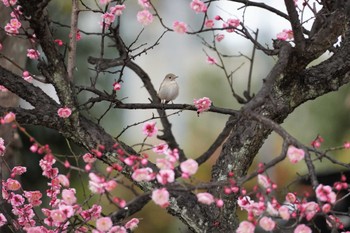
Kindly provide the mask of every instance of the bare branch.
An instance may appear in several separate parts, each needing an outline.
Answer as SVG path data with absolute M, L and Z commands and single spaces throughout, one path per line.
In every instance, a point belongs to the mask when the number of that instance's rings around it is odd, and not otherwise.
M 78 22 L 79 6 L 79 0 L 72 0 L 72 4 L 71 21 L 70 35 L 71 35 L 69 46 L 68 55 L 67 70 L 68 76 L 68 80 L 72 81 L 73 79 L 73 75 L 75 67 L 76 61 L 76 38 L 78 27 L 77 28 Z
M 294 36 L 296 47 L 297 50 L 300 55 L 305 49 L 306 44 L 305 43 L 305 39 L 303 35 L 303 29 L 299 20 L 299 16 L 296 10 L 295 6 L 295 2 L 292 0 L 284 0 L 290 19 L 290 21 L 292 28 Z

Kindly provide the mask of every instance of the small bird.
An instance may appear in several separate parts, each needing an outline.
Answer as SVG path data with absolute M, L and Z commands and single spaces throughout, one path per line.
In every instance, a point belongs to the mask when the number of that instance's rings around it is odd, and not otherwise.
M 166 75 L 160 86 L 159 90 L 158 95 L 161 100 L 161 102 L 166 104 L 171 101 L 172 101 L 178 96 L 179 92 L 179 87 L 176 81 L 177 76 L 171 73 L 170 73 Z

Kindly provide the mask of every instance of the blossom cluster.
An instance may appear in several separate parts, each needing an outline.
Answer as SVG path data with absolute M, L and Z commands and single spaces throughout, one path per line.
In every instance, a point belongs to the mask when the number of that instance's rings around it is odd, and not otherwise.
M 77 232 L 91 232 L 92 229 L 86 225 L 70 225 L 73 223 L 68 219 L 75 218 L 79 218 L 84 222 L 89 222 L 93 220 L 95 227 L 92 231 L 93 233 L 114 232 L 125 233 L 136 228 L 140 220 L 133 218 L 122 226 L 114 224 L 110 217 L 102 216 L 102 206 L 95 204 L 86 209 L 82 204 L 79 204 L 75 188 L 70 187 L 70 183 L 69 176 L 62 174 L 56 166 L 57 160 L 48 145 L 41 145 L 32 138 L 30 138 L 33 143 L 30 147 L 30 151 L 43 156 L 39 163 L 43 176 L 48 179 L 47 188 L 45 194 L 38 190 L 24 190 L 18 177 L 27 172 L 27 168 L 22 166 L 15 166 L 9 171 L 10 177 L 2 181 L 2 197 L 12 208 L 12 212 L 15 218 L 11 220 L 11 225 L 17 229 L 22 229 L 29 233 L 40 232 L 48 233 L 59 232 L 68 232 L 74 227 Z M 114 179 L 108 180 L 104 177 L 91 172 L 89 174 L 89 187 L 92 193 L 102 194 L 106 192 L 110 192 L 116 188 L 117 183 Z M 10 112 L 1 118 L 1 124 L 8 124 L 14 122 L 17 116 L 14 113 Z M 96 160 L 96 155 L 86 153 L 83 157 L 84 163 L 92 165 Z M 0 160 L 5 155 L 6 149 L 6 143 L 3 138 L 0 138 Z M 4 213 L 0 213 L 0 227 L 8 223 Z M 41 199 L 45 195 L 49 198 L 49 208 L 44 207 Z M 38 210 L 45 216 L 42 220 L 37 218 L 38 214 Z M 101 146 L 94 152 L 97 154 L 105 148 Z M 119 199 L 120 206 L 124 207 L 126 202 Z M 67 160 L 65 164 L 68 169 L 70 166 Z M 117 166 L 114 170 L 120 170 Z
M 56 162 L 52 153 L 48 146 L 47 146 L 37 147 L 36 153 L 45 154 L 39 163 L 42 170 L 42 175 L 49 179 L 46 195 L 50 198 L 50 208 L 40 208 L 45 217 L 43 221 L 45 225 L 36 226 L 35 212 L 34 207 L 41 206 L 42 202 L 41 199 L 43 195 L 40 191 L 21 191 L 21 185 L 19 181 L 13 178 L 26 172 L 26 167 L 17 166 L 12 169 L 11 176 L 6 181 L 2 181 L 2 192 L 3 198 L 13 207 L 13 214 L 17 217 L 15 221 L 15 226 L 22 228 L 28 232 L 55 232 L 48 229 L 56 229 L 60 231 L 66 231 L 70 228 L 68 219 L 74 217 L 79 217 L 84 221 L 95 221 L 96 227 L 92 232 L 98 233 L 105 232 L 127 232 L 127 229 L 134 229 L 140 220 L 133 218 L 123 226 L 114 226 L 110 217 L 101 217 L 102 206 L 95 204 L 89 209 L 84 209 L 78 202 L 75 189 L 70 187 L 69 177 L 59 173 L 59 169 L 53 166 Z M 90 173 L 90 178 L 89 187 L 94 192 L 110 191 L 116 187 L 116 183 L 111 181 L 105 182 L 103 178 L 99 177 L 93 173 Z M 7 221 L 4 215 L 0 212 L 0 226 L 5 224 Z M 87 232 L 90 230 L 85 226 L 81 226 L 76 229 L 80 232 Z
M 19 20 L 19 16 L 22 15 L 21 7 L 20 6 L 16 6 L 17 4 L 17 0 L 2 0 L 3 5 L 12 9 L 14 10 L 10 13 L 11 17 L 10 22 L 5 25 L 5 30 L 9 36 L 16 35 L 19 33 L 19 29 L 20 29 L 22 25 L 20 21 Z
M 277 39 L 285 41 L 286 40 L 292 40 L 294 37 L 293 31 L 291 30 L 284 29 L 283 31 L 277 34 Z
M 125 5 L 124 4 L 122 5 L 117 5 L 109 7 L 108 12 L 105 13 L 101 15 L 102 19 L 101 26 L 105 26 L 103 27 L 107 28 L 115 21 L 116 17 L 122 15 L 123 10 L 125 9 Z
M 253 233 L 256 227 L 259 226 L 266 231 L 271 231 L 276 230 L 281 226 L 279 225 L 284 223 L 279 220 L 291 221 L 295 222 L 294 232 L 299 233 L 303 232 L 311 233 L 312 229 L 306 225 L 299 222 L 304 219 L 308 222 L 312 221 L 318 213 L 322 213 L 327 214 L 334 223 L 327 221 L 327 222 L 331 228 L 335 222 L 339 230 L 343 228 L 343 225 L 337 217 L 331 214 L 331 210 L 336 201 L 336 193 L 333 191 L 340 185 L 336 182 L 333 188 L 327 185 L 319 184 L 316 189 L 315 194 L 318 202 L 312 201 L 308 201 L 306 197 L 297 197 L 296 193 L 287 193 L 283 202 L 278 202 L 272 191 L 277 188 L 277 185 L 272 182 L 266 175 L 258 174 L 257 181 L 260 187 L 255 187 L 257 201 L 253 200 L 250 196 L 247 196 L 245 191 L 241 192 L 242 195 L 239 198 L 237 203 L 241 209 L 247 211 L 248 215 L 247 221 L 242 221 L 239 226 L 236 232 L 241 233 L 239 232 Z M 342 188 L 347 189 L 346 179 L 343 175 L 342 180 Z

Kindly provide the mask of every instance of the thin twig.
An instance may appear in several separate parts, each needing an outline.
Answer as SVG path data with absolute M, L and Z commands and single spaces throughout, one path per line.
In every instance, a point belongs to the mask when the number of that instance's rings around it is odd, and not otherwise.
M 246 95 L 245 96 L 247 99 L 249 101 L 251 97 L 251 84 L 253 68 L 254 64 L 256 48 L 256 44 L 254 44 L 253 47 L 253 49 L 251 57 L 249 60 L 250 60 L 250 65 L 248 79 Z M 258 28 L 255 34 L 255 41 L 259 40 L 258 39 L 258 36 L 259 30 Z

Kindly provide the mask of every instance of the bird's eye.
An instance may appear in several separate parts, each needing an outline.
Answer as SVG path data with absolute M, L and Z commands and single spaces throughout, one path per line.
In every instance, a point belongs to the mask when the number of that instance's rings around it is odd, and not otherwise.
M 168 78 L 169 79 L 171 79 L 170 75 Z

